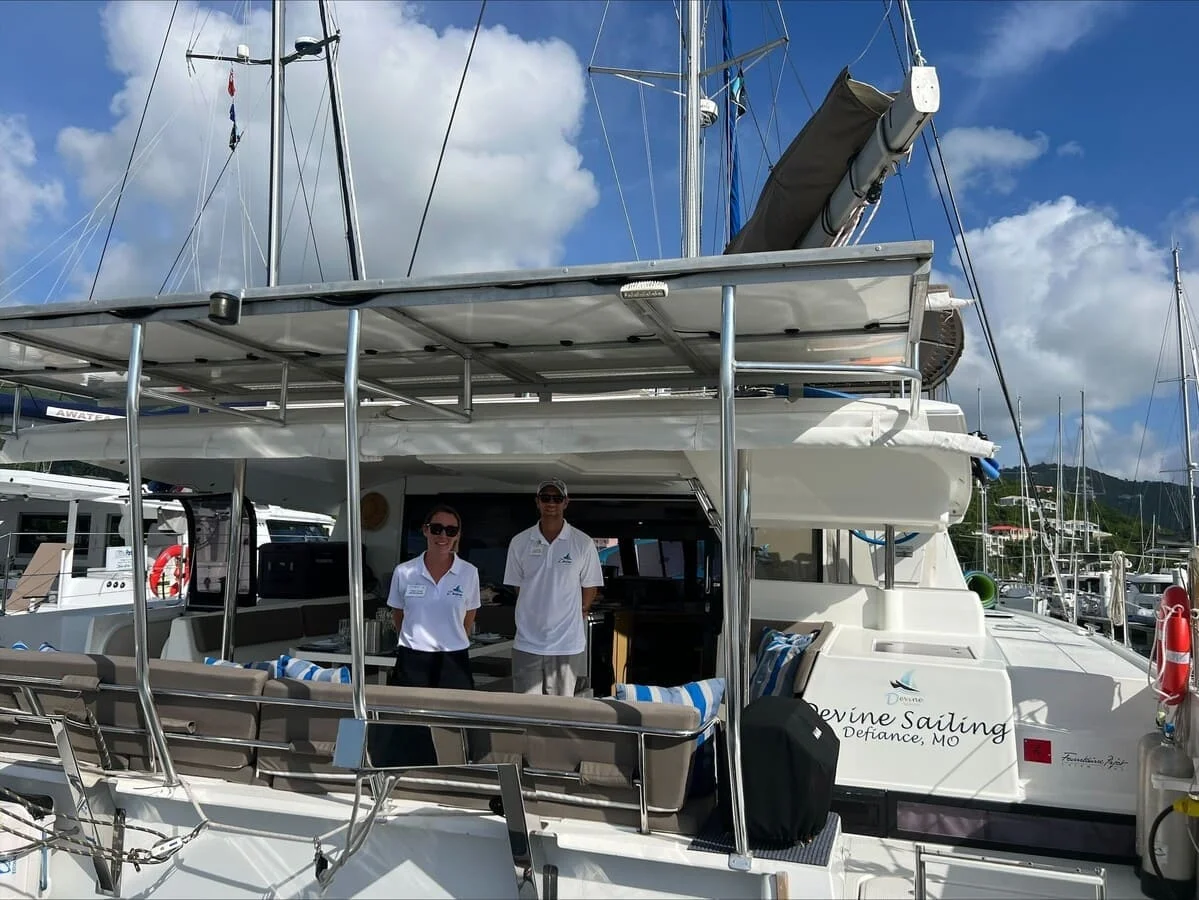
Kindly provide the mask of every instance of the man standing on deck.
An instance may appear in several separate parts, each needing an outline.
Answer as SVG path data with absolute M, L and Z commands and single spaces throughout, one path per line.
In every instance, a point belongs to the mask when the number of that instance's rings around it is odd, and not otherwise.
M 573 696 L 576 678 L 571 659 L 586 650 L 585 618 L 603 580 L 597 551 L 591 537 L 567 523 L 564 516 L 569 500 L 566 484 L 556 479 L 545 479 L 538 486 L 535 497 L 540 522 L 516 535 L 509 544 L 504 583 L 519 590 L 515 615 L 516 631 L 512 660 L 514 692 Z

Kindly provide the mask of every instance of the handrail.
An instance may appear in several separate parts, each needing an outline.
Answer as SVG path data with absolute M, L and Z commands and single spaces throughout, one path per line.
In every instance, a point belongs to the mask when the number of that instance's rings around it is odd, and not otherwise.
M 647 737 L 691 740 L 711 730 L 713 721 L 701 722 L 693 729 L 674 729 L 624 723 L 600 723 L 532 716 L 434 710 L 373 704 L 367 706 L 366 715 L 383 713 L 409 723 L 431 727 L 458 728 L 463 734 L 464 748 L 466 729 L 481 729 L 522 733 L 531 728 L 562 728 L 606 734 L 626 734 L 636 738 L 638 776 L 634 784 L 638 797 L 637 806 L 627 805 L 639 813 L 639 833 L 650 833 L 649 814 L 660 811 L 648 804 L 647 771 Z M 171 689 L 155 690 L 154 694 L 179 698 L 343 711 L 357 713 L 353 702 Z M 163 741 L 181 740 L 222 745 L 227 744 L 295 752 L 294 743 L 274 742 L 164 731 Z M 86 692 L 81 688 L 63 685 L 62 680 L 40 676 L 19 677 L 8 673 L 0 673 L 0 685 L 43 690 L 81 697 Z M 0 709 L 0 715 L 5 714 L 17 721 L 50 723 L 63 717 Z M 101 732 L 154 736 L 149 729 L 97 724 Z M 136 685 L 97 683 L 95 692 L 138 693 Z M 568 796 L 562 795 L 561 802 L 570 802 Z M 462 768 L 454 763 L 447 768 Z
M 876 375 L 888 379 L 897 378 L 905 382 L 911 381 L 910 412 L 913 417 L 918 415 L 923 376 L 919 369 L 911 366 L 895 364 L 773 363 L 767 362 L 734 360 L 733 367 L 735 373 L 784 374 L 846 376 Z
M 1092 873 L 1028 861 L 1012 860 L 959 852 L 951 853 L 917 844 L 915 867 L 915 900 L 929 900 L 927 884 L 927 860 L 934 859 L 984 871 L 998 872 L 1009 875 L 1019 873 L 1030 876 L 1094 886 L 1096 900 L 1106 900 L 1106 869 L 1097 866 Z

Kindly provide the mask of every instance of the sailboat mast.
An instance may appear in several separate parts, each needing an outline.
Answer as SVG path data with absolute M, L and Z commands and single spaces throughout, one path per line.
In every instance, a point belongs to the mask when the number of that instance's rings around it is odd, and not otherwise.
M 272 0 L 272 45 L 270 66 L 271 78 L 270 149 L 267 273 L 267 287 L 279 286 L 282 232 L 282 186 L 284 153 L 283 130 L 284 102 L 284 58 L 285 0 Z
M 1064 457 L 1062 418 L 1062 399 L 1059 394 L 1058 401 L 1058 417 L 1057 421 L 1058 429 L 1057 439 L 1058 443 L 1058 453 L 1056 491 L 1056 528 L 1054 544 L 1054 550 L 1055 560 L 1061 560 L 1061 538 L 1063 525 L 1064 499 L 1063 465 Z M 1059 590 L 1063 587 L 1059 584 Z
M 348 141 L 339 73 L 333 54 L 333 43 L 327 43 L 325 55 L 328 82 L 330 87 L 330 109 L 338 168 L 351 280 L 360 280 L 366 277 L 357 206 L 348 147 Z M 318 6 L 324 42 L 330 42 L 332 38 L 327 0 L 319 0 Z
M 979 492 L 980 502 L 980 528 L 982 544 L 981 564 L 980 569 L 986 573 L 988 562 L 988 527 L 987 504 L 987 480 L 982 479 Z M 980 433 L 983 429 L 983 406 L 981 385 L 977 389 L 978 421 L 978 426 Z
M 1080 459 L 1081 499 L 1084 522 L 1084 556 L 1090 553 L 1090 525 L 1088 505 L 1088 482 L 1085 446 L 1086 441 L 1085 422 L 1085 391 L 1080 391 Z
M 1021 514 L 1020 518 L 1021 536 L 1021 577 L 1026 583 L 1029 579 L 1028 568 L 1028 540 L 1026 536 L 1031 529 L 1031 510 L 1029 506 L 1028 488 L 1029 484 L 1022 454 L 1020 461 L 1020 504 Z M 1022 412 L 1022 397 L 1017 397 L 1017 430 L 1019 443 L 1023 445 Z
M 684 158 L 682 191 L 683 199 L 683 214 L 682 255 L 687 258 L 698 257 L 701 251 L 701 207 L 700 134 L 701 130 L 700 77 L 703 6 L 702 0 L 686 0 L 686 58 Z
M 1191 420 L 1187 386 L 1189 381 L 1188 368 L 1186 361 L 1186 323 L 1180 269 L 1180 248 L 1176 245 L 1172 248 L 1175 299 L 1177 318 L 1180 385 L 1182 403 L 1187 495 L 1190 542 L 1193 547 L 1198 543 L 1195 501 L 1195 468 L 1192 455 L 1191 434 Z

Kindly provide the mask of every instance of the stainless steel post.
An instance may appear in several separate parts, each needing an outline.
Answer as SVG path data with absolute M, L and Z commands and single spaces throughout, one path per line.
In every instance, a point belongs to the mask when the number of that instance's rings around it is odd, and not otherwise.
M 362 540 L 360 462 L 358 422 L 360 367 L 361 310 L 354 308 L 348 312 L 343 398 L 345 429 L 347 538 L 348 542 L 352 693 L 354 713 L 358 719 L 366 719 L 364 643 L 364 564 Z M 332 53 L 333 43 L 327 43 L 325 52 L 327 75 L 330 87 L 330 109 L 334 135 L 351 279 L 358 280 L 365 278 L 365 266 L 360 234 L 339 77 Z M 331 35 L 327 0 L 319 0 L 318 7 L 324 41 L 329 42 Z
M 344 386 L 344 403 L 346 470 L 346 505 L 349 566 L 349 580 L 352 694 L 355 718 L 366 719 L 364 643 L 363 534 L 361 511 L 360 457 L 358 423 L 359 387 L 359 363 L 361 324 L 361 309 L 350 309 L 348 316 Z
M 282 422 L 286 423 L 287 417 L 289 390 L 290 368 L 289 363 L 283 362 L 281 366 L 279 400 L 280 413 L 279 417 Z
M 700 256 L 701 218 L 701 180 L 702 176 L 700 143 L 701 121 L 700 105 L 701 95 L 700 73 L 703 33 L 703 3 L 699 0 L 687 0 L 685 9 L 686 39 L 685 53 L 687 65 L 685 91 L 683 199 L 683 256 L 688 258 Z
M 463 383 L 460 401 L 463 412 L 469 415 L 473 412 L 473 386 L 472 379 L 473 359 L 469 356 L 463 356 Z
M 723 510 L 721 526 L 723 611 L 726 669 L 726 726 L 728 746 L 728 777 L 735 855 L 743 860 L 749 856 L 744 800 L 740 746 L 742 701 L 740 613 L 741 599 L 741 554 L 736 446 L 735 394 L 735 286 L 725 285 L 722 291 L 722 314 L 720 364 L 720 457 Z
M 151 748 L 161 767 L 165 786 L 172 787 L 179 783 L 151 691 L 149 680 L 146 549 L 141 477 L 139 419 L 144 336 L 144 323 L 138 322 L 132 325 L 125 407 L 131 528 L 133 600 L 136 687 L 143 718 L 151 741 Z
M 285 5 L 284 0 L 272 0 L 272 47 L 271 56 L 270 161 L 268 192 L 268 229 L 267 284 L 272 287 L 278 285 L 281 258 L 282 224 L 282 185 L 284 150 L 283 132 L 284 110 L 284 61 Z
M 237 459 L 234 464 L 231 504 L 231 516 L 227 556 L 228 567 L 224 593 L 224 611 L 222 627 L 222 643 L 221 658 L 232 662 L 235 643 L 235 626 L 238 588 L 240 577 L 241 552 L 243 540 L 242 530 L 246 465 L 246 459 Z
M 21 416 L 22 396 L 23 390 L 21 385 L 15 385 L 13 393 L 13 409 L 11 419 L 11 432 L 14 436 L 19 433 Z
M 750 636 L 752 615 L 750 589 L 754 568 L 753 533 L 751 523 L 750 481 L 751 471 L 749 450 L 736 450 L 738 506 L 737 518 L 738 544 L 741 550 L 740 595 L 740 614 L 738 644 L 741 650 L 740 657 L 742 698 L 750 697 Z
M 894 588 L 895 580 L 896 554 L 895 529 L 894 525 L 886 525 L 885 530 L 884 567 L 884 588 L 890 590 Z

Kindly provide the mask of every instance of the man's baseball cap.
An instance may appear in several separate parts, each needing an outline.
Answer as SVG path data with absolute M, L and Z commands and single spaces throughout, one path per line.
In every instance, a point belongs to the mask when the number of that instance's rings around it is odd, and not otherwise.
M 564 482 L 560 480 L 551 478 L 541 481 L 536 489 L 535 493 L 540 494 L 542 490 L 548 487 L 556 488 L 564 498 L 568 496 L 568 491 Z

